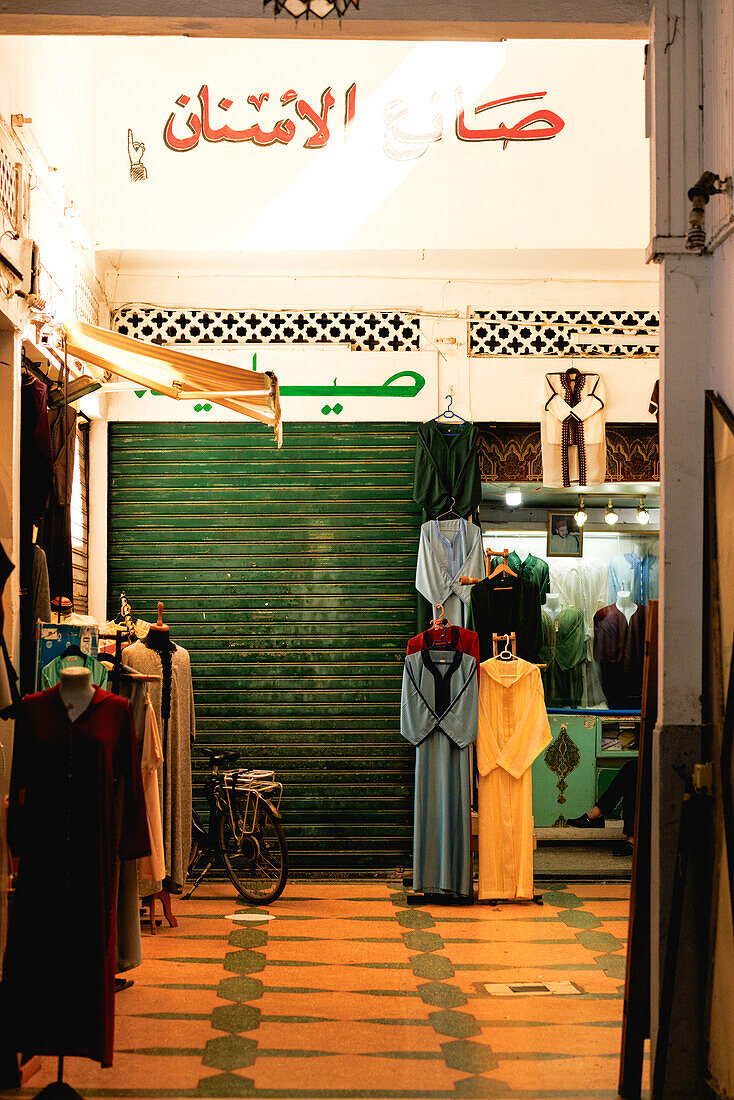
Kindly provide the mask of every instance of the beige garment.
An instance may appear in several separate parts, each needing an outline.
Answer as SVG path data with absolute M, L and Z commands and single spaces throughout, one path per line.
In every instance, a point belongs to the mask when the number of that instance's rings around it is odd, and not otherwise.
M 141 759 L 141 766 L 146 813 L 151 851 L 151 855 L 140 858 L 139 865 L 139 873 L 142 879 L 162 881 L 166 876 L 164 846 L 158 780 L 158 772 L 164 760 L 161 740 L 153 706 L 146 690 L 145 715 L 145 727 Z
M 552 740 L 547 714 L 540 671 L 537 666 L 521 659 L 509 661 L 491 657 L 480 666 L 479 709 L 479 728 L 476 748 L 479 777 L 479 899 L 533 899 L 533 825 L 531 763 Z
M 545 389 L 544 410 L 541 420 L 541 434 L 543 485 L 549 487 L 563 487 L 562 461 L 563 457 L 563 423 L 570 415 L 582 421 L 586 463 L 585 487 L 602 484 L 606 478 L 605 394 L 603 381 L 597 373 L 585 374 L 579 402 L 572 409 L 565 400 L 561 373 L 552 373 L 545 376 Z M 580 488 L 578 450 L 577 446 L 570 446 L 569 451 L 569 480 L 571 485 Z

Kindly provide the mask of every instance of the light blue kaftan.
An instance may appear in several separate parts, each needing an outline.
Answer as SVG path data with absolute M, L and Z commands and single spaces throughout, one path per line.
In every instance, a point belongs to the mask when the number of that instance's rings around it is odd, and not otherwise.
M 450 624 L 462 627 L 466 626 L 471 587 L 459 583 L 461 576 L 484 578 L 485 572 L 481 530 L 478 526 L 459 518 L 430 521 L 422 524 L 416 571 L 416 588 L 432 606 L 434 615 L 438 605 L 443 605 L 444 615 Z
M 450 649 L 425 649 L 408 655 L 405 660 L 401 706 L 401 735 L 416 747 L 414 813 L 413 888 L 418 892 L 467 896 L 472 893 L 469 745 L 476 740 L 478 729 L 478 693 L 475 657 Z
M 633 602 L 645 605 L 649 600 L 658 598 L 659 578 L 659 566 L 658 559 L 655 555 L 648 553 L 642 558 L 633 552 L 615 556 L 609 563 L 609 604 L 616 602 L 619 591 L 629 591 Z

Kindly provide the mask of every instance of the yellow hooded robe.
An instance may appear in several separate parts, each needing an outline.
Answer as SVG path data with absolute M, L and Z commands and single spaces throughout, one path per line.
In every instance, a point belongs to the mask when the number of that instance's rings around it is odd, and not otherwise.
M 481 664 L 479 695 L 479 728 L 476 749 L 479 778 L 479 899 L 533 899 L 533 828 L 531 764 L 550 743 L 552 738 L 548 720 L 540 671 L 537 666 L 521 659 L 507 660 L 492 657 Z

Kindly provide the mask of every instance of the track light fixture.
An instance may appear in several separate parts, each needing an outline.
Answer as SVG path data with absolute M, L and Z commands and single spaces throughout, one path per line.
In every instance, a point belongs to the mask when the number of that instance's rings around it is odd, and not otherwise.
M 587 521 L 588 515 L 585 509 L 583 498 L 581 498 L 578 509 L 576 512 L 574 517 L 578 526 L 582 528 Z
M 636 512 L 637 522 L 642 525 L 647 526 L 650 521 L 650 515 L 645 507 L 644 498 L 641 498 Z
M 516 489 L 507 489 L 505 495 L 505 500 L 508 507 L 519 507 L 522 503 L 522 494 L 520 490 Z
M 605 521 L 608 525 L 613 526 L 618 522 L 618 515 L 614 509 L 611 498 L 609 498 L 605 513 Z

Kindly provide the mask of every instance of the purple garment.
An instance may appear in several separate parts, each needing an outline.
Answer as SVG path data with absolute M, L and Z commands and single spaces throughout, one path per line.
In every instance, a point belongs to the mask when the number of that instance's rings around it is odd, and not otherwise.
M 603 692 L 611 709 L 639 709 L 641 702 L 645 633 L 645 606 L 639 605 L 629 621 L 616 605 L 612 604 L 598 611 L 594 617 L 594 658 L 600 665 Z

